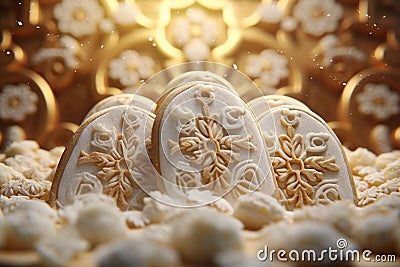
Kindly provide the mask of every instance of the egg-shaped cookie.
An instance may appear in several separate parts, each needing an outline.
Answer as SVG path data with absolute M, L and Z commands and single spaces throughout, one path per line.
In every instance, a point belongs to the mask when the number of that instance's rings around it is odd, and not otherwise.
M 223 196 L 231 203 L 241 195 L 250 193 L 257 190 L 271 195 L 275 190 L 270 167 L 270 160 L 265 148 L 255 116 L 244 101 L 229 88 L 221 84 L 202 81 L 197 81 L 178 85 L 157 101 L 156 117 L 152 131 L 152 146 L 151 153 L 154 165 L 162 177 L 164 190 L 172 198 L 179 198 L 186 194 L 203 194 L 210 192 L 219 198 Z
M 100 101 L 93 106 L 85 116 L 84 120 L 96 113 L 110 107 L 122 105 L 130 105 L 138 107 L 147 111 L 152 112 L 155 107 L 155 102 L 148 98 L 137 94 L 119 94 L 121 95 L 116 95 L 108 97 Z
M 256 116 L 258 117 L 270 109 L 280 106 L 287 105 L 292 105 L 302 107 L 306 109 L 308 109 L 308 108 L 305 104 L 298 100 L 291 97 L 280 95 L 264 95 L 266 96 L 261 96 L 253 99 L 248 102 L 248 104 L 253 111 Z
M 96 113 L 84 121 L 69 142 L 57 168 L 49 200 L 52 205 L 63 206 L 71 203 L 79 196 L 90 193 L 101 193 L 113 197 L 120 210 L 141 209 L 143 205 L 143 197 L 147 195 L 142 189 L 144 185 L 146 193 L 156 189 L 155 184 L 154 173 L 146 146 L 154 119 L 154 114 L 137 107 L 125 105 L 121 105 L 106 109 Z
M 288 211 L 309 205 L 326 204 L 333 201 L 345 199 L 355 201 L 356 195 L 354 183 L 342 145 L 334 133 L 324 120 L 309 110 L 295 105 L 276 107 L 259 116 L 259 122 L 272 163 L 273 174 L 277 189 L 275 195 Z

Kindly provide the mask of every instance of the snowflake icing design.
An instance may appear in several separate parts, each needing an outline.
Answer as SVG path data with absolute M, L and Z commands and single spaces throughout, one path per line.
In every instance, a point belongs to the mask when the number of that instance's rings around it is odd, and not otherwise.
M 210 114 L 210 107 L 214 101 L 214 93 L 212 88 L 207 86 L 203 86 L 195 92 L 196 99 L 201 103 L 203 110 L 203 114 L 199 114 L 194 120 L 188 121 L 187 125 L 184 125 L 185 131 L 181 131 L 178 142 L 169 140 L 170 152 L 171 156 L 179 151 L 188 158 L 189 162 L 200 167 L 201 167 L 201 184 L 206 185 L 216 182 L 218 183 L 218 188 L 229 188 L 230 184 L 231 173 L 228 167 L 231 161 L 236 162 L 240 161 L 240 156 L 238 152 L 241 148 L 249 151 L 256 149 L 255 145 L 251 142 L 251 135 L 244 136 L 240 135 L 229 135 L 221 124 L 217 120 L 219 116 L 216 114 Z M 214 183 L 213 187 L 217 186 Z
M 103 186 L 103 193 L 114 198 L 117 204 L 122 210 L 133 209 L 141 209 L 143 205 L 142 200 L 145 194 L 138 185 L 134 179 L 143 178 L 143 174 L 146 170 L 145 166 L 141 166 L 139 157 L 143 156 L 139 149 L 139 138 L 135 133 L 135 129 L 139 127 L 141 114 L 130 111 L 129 116 L 124 116 L 124 128 L 122 134 L 118 134 L 114 126 L 109 128 L 102 124 L 98 124 L 93 127 L 94 130 L 93 139 L 90 144 L 99 150 L 89 153 L 82 150 L 77 164 L 94 164 L 101 169 L 97 172 L 96 176 L 101 182 Z M 136 119 L 132 120 L 133 116 Z
M 307 137 L 312 138 L 305 143 L 302 135 L 295 133 L 295 129 L 300 122 L 297 113 L 289 110 L 283 110 L 283 115 L 280 119 L 281 124 L 286 128 L 286 134 L 279 135 L 279 147 L 272 159 L 272 163 L 274 174 L 278 187 L 277 196 L 281 203 L 285 205 L 288 210 L 292 210 L 296 208 L 300 208 L 306 205 L 323 204 L 333 201 L 340 198 L 337 185 L 335 180 L 324 179 L 324 174 L 328 172 L 339 172 L 339 167 L 335 162 L 335 158 L 332 157 L 327 159 L 322 154 L 326 149 L 326 143 L 327 137 L 323 134 L 314 134 Z M 310 153 L 311 150 L 320 153 Z M 319 149 L 314 145 L 318 143 Z M 316 137 L 318 140 L 311 140 Z M 306 147 L 311 144 L 313 147 Z
M 34 113 L 37 111 L 37 107 L 38 97 L 36 93 L 32 91 L 30 87 L 26 84 L 19 84 L 15 85 L 11 84 L 6 84 L 3 88 L 2 92 L 0 94 L 0 118 L 5 120 L 8 119 L 13 120 L 19 122 L 25 120 L 26 116 Z
M 359 112 L 365 115 L 372 115 L 376 119 L 380 121 L 385 120 L 392 116 L 400 113 L 400 94 L 391 90 L 388 85 L 384 84 L 379 84 L 369 83 L 364 86 L 362 91 L 356 96 L 356 100 L 358 104 L 358 108 Z

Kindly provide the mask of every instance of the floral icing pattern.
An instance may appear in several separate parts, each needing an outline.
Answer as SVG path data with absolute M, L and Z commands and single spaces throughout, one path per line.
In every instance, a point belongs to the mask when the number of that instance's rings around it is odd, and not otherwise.
M 301 22 L 302 28 L 305 32 L 311 35 L 316 36 L 320 36 L 326 33 L 332 32 L 336 30 L 338 26 L 339 21 L 343 16 L 343 8 L 333 0 L 327 0 L 323 1 L 317 0 L 301 0 L 293 7 L 293 14 L 294 18 Z
M 109 66 L 109 73 L 110 77 L 117 80 L 124 86 L 134 86 L 138 84 L 141 80 L 149 78 L 154 72 L 154 61 L 151 57 L 147 56 L 143 56 L 134 50 L 127 50 L 120 53 L 119 57 L 114 59 L 110 61 Z
M 261 185 L 265 177 L 261 170 L 257 164 L 253 162 L 254 161 L 250 159 L 242 161 L 234 168 L 232 172 L 233 180 L 238 182 L 232 191 L 234 197 L 239 198 L 240 196 L 255 192 Z
M 123 132 L 119 134 L 114 126 L 108 127 L 100 123 L 93 127 L 93 136 L 91 144 L 96 150 L 89 153 L 82 150 L 77 164 L 94 164 L 100 169 L 96 175 L 97 179 L 101 182 L 102 186 L 98 183 L 93 181 L 93 177 L 88 173 L 84 173 L 78 177 L 80 181 L 77 191 L 77 193 L 81 194 L 85 193 L 85 188 L 97 191 L 102 188 L 104 194 L 108 195 L 114 198 L 121 210 L 136 209 L 141 209 L 143 206 L 143 198 L 145 194 L 136 182 L 136 179 L 144 179 L 144 173 L 148 173 L 146 167 L 141 160 L 142 155 L 139 148 L 140 144 L 139 138 L 134 132 L 139 126 L 143 115 L 136 111 L 128 109 L 123 119 L 123 123 L 124 127 Z
M 206 60 L 210 54 L 210 47 L 214 45 L 218 34 L 217 27 L 217 22 L 200 9 L 196 8 L 191 8 L 186 11 L 185 16 L 181 16 L 177 18 L 173 26 L 173 35 L 174 41 L 177 46 L 182 47 L 182 49 L 186 58 L 191 61 L 202 60 Z
M 11 84 L 6 84 L 0 94 L 0 118 L 6 120 L 13 120 L 19 122 L 25 120 L 26 116 L 34 113 L 37 111 L 37 107 L 38 97 L 36 93 L 32 91 L 30 87 L 26 84 L 19 84 L 15 85 Z
M 281 80 L 288 78 L 289 73 L 288 64 L 288 59 L 283 55 L 272 49 L 266 49 L 256 56 L 255 54 L 247 56 L 247 64 L 245 68 L 245 72 L 251 77 L 255 79 L 261 86 L 262 90 L 266 93 L 274 93 Z
M 296 134 L 295 129 L 299 125 L 300 121 L 296 112 L 288 110 L 283 110 L 280 122 L 286 129 L 286 134 L 279 135 L 279 147 L 272 159 L 272 165 L 275 177 L 278 187 L 277 196 L 281 203 L 289 210 L 303 207 L 303 206 L 329 202 L 339 199 L 338 187 L 335 180 L 330 180 L 324 179 L 324 174 L 328 172 L 339 172 L 339 167 L 335 162 L 335 158 L 331 157 L 326 159 L 323 154 L 326 150 L 325 142 L 329 136 L 317 134 L 313 134 L 307 138 L 312 141 L 304 142 L 302 135 Z M 310 147 L 314 153 L 310 154 Z M 307 148 L 307 144 L 312 146 Z
M 184 132 L 180 131 L 178 142 L 169 139 L 170 152 L 171 156 L 179 151 L 194 165 L 201 167 L 201 184 L 206 185 L 217 182 L 219 188 L 228 188 L 230 184 L 231 173 L 228 167 L 231 161 L 236 162 L 240 161 L 240 156 L 237 151 L 241 149 L 249 151 L 257 149 L 251 141 L 251 135 L 241 136 L 243 135 L 229 135 L 224 127 L 217 121 L 219 114 L 211 114 L 210 107 L 214 102 L 214 92 L 212 87 L 206 86 L 200 86 L 195 93 L 195 97 L 202 106 L 202 114 L 200 114 L 193 119 L 188 121 L 191 126 L 185 128 L 191 130 Z M 234 116 L 237 120 L 241 120 L 236 116 L 243 116 L 239 113 Z M 232 107 L 233 110 L 242 110 L 238 107 Z
M 82 37 L 96 32 L 98 24 L 102 21 L 104 17 L 104 13 L 103 8 L 99 4 L 97 0 L 88 0 L 84 1 L 78 0 L 65 0 L 58 4 L 54 8 L 54 16 L 58 21 L 58 27 L 62 32 L 67 33 L 71 33 L 75 37 Z
M 358 104 L 358 111 L 365 115 L 372 115 L 376 120 L 380 121 L 385 120 L 394 115 L 399 114 L 400 110 L 400 94 L 391 90 L 389 86 L 385 84 L 368 83 L 364 87 L 362 91 L 356 96 L 356 100 Z

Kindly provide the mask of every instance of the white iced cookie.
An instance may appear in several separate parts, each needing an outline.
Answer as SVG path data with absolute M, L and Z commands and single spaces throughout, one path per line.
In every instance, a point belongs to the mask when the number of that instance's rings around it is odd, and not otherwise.
M 155 102 L 148 98 L 140 95 L 134 94 L 121 94 L 119 95 L 111 96 L 104 99 L 95 104 L 89 111 L 86 115 L 84 119 L 85 120 L 94 114 L 105 109 L 121 105 L 131 105 L 145 110 L 151 112 L 155 107 Z
M 164 192 L 174 199 L 178 199 L 190 191 L 195 189 L 200 191 L 207 190 L 211 191 L 217 198 L 223 196 L 232 203 L 240 196 L 259 190 L 270 195 L 275 190 L 270 170 L 270 160 L 265 151 L 262 138 L 257 124 L 254 115 L 243 100 L 226 87 L 219 84 L 207 82 L 192 82 L 177 86 L 157 102 L 156 117 L 152 132 L 152 156 L 154 165 L 162 177 L 161 182 L 164 186 Z
M 168 90 L 185 83 L 196 82 L 198 81 L 203 82 L 210 82 L 218 84 L 226 87 L 235 92 L 235 90 L 233 86 L 225 79 L 221 76 L 208 71 L 189 71 L 184 73 L 177 76 L 169 82 L 166 86 L 166 90 Z
M 117 106 L 97 113 L 85 121 L 73 136 L 61 159 L 56 172 L 49 200 L 52 205 L 64 206 L 73 202 L 75 198 L 88 193 L 102 193 L 113 197 L 118 206 L 122 210 L 139 209 L 143 208 L 143 197 L 146 195 L 137 183 L 140 179 L 141 185 L 148 190 L 155 189 L 153 177 L 153 170 L 150 159 L 147 154 L 146 141 L 149 138 L 154 116 L 145 110 L 131 106 Z
M 209 209 L 199 209 L 197 210 L 189 210 L 180 216 L 173 224 L 172 236 L 170 241 L 172 246 L 179 252 L 184 260 L 191 263 L 206 264 L 212 264 L 215 260 L 217 255 L 224 252 L 231 251 L 241 252 L 243 242 L 241 234 L 242 224 L 234 218 L 228 216 Z
M 148 241 L 131 237 L 124 240 L 120 240 L 99 248 L 96 252 L 96 258 L 99 267 L 112 267 L 116 266 L 120 267 L 143 266 L 161 267 L 166 266 L 179 266 L 180 262 L 179 255 L 173 250 L 169 248 L 156 245 Z
M 241 196 L 238 200 L 233 216 L 240 220 L 244 225 L 246 229 L 253 230 L 257 230 L 264 226 L 268 224 L 277 222 L 283 219 L 286 210 L 279 204 L 275 198 L 259 192 L 255 192 L 245 196 Z
M 307 205 L 326 204 L 336 200 L 345 199 L 355 201 L 356 197 L 355 187 L 345 154 L 340 142 L 328 125 L 319 117 L 311 111 L 294 106 L 282 106 L 260 115 L 259 122 L 268 151 L 271 157 L 274 179 L 278 186 L 275 197 L 290 211 Z
M 268 110 L 279 106 L 290 105 L 298 106 L 307 109 L 309 108 L 303 103 L 293 98 L 287 96 L 279 95 L 265 95 L 267 96 L 262 96 L 255 98 L 248 102 L 248 104 L 253 111 L 257 118 Z

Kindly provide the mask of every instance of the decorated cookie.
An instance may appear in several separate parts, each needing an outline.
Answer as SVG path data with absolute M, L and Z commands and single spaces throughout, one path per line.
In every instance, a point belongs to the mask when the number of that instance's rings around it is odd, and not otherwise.
M 228 88 L 233 91 L 235 91 L 234 87 L 225 79 L 219 75 L 213 73 L 208 71 L 190 71 L 179 75 L 173 79 L 167 84 L 166 89 L 170 89 L 182 84 L 187 83 L 200 81 L 205 82 L 210 82 L 219 84 Z
M 258 117 L 268 110 L 275 107 L 286 105 L 292 105 L 301 107 L 307 109 L 309 109 L 305 104 L 293 98 L 287 96 L 279 95 L 265 95 L 267 96 L 263 96 L 255 98 L 248 102 L 248 104 L 253 111 L 256 116 Z
M 320 117 L 308 110 L 293 106 L 283 106 L 274 108 L 260 116 L 259 121 L 263 136 L 272 161 L 273 176 L 278 186 L 275 197 L 290 211 L 307 205 L 324 204 L 337 200 L 346 199 L 354 201 L 356 197 L 354 184 L 344 151 L 338 139 L 330 128 Z
M 92 115 L 107 108 L 108 108 L 121 105 L 132 105 L 140 108 L 150 112 L 155 108 L 155 103 L 150 99 L 146 97 L 140 95 L 134 94 L 121 94 L 119 95 L 111 96 L 104 99 L 92 107 L 85 117 L 84 120 L 88 118 Z
M 156 118 L 152 131 L 152 156 L 155 167 L 162 177 L 163 190 L 172 198 L 176 198 L 194 191 L 200 192 L 209 191 L 218 197 L 225 196 L 228 201 L 232 202 L 240 196 L 258 190 L 271 195 L 275 189 L 270 169 L 270 160 L 266 152 L 260 132 L 254 115 L 242 99 L 225 86 L 215 83 L 198 81 L 179 85 L 172 90 L 157 103 Z
M 146 142 L 148 137 L 145 133 L 150 133 L 154 118 L 153 114 L 136 107 L 123 105 L 110 108 L 97 113 L 85 121 L 76 132 L 67 147 L 60 161 L 55 176 L 49 199 L 52 204 L 61 206 L 72 203 L 77 198 L 84 194 L 101 192 L 114 198 L 120 210 L 141 209 L 143 205 L 143 198 L 146 194 L 142 190 L 138 184 L 139 183 L 143 186 L 147 186 L 146 190 L 153 190 L 153 169 L 147 153 Z

